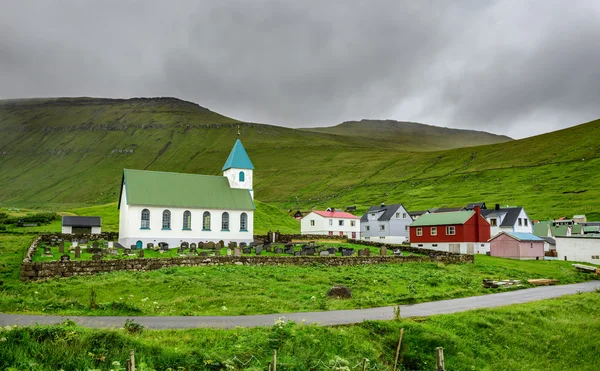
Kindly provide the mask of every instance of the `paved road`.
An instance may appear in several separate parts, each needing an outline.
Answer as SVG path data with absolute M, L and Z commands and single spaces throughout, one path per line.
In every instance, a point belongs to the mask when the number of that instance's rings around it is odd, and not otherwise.
M 0 314 L 0 326 L 13 325 L 55 324 L 70 319 L 85 327 L 98 328 L 121 327 L 126 319 L 132 319 L 136 322 L 153 329 L 215 328 L 271 326 L 278 317 L 299 322 L 304 320 L 308 323 L 317 323 L 321 325 L 334 325 L 358 323 L 367 320 L 389 320 L 394 318 L 393 312 L 394 306 L 377 308 L 348 310 L 241 316 L 98 316 L 56 316 Z M 600 286 L 599 280 L 576 284 L 553 286 L 546 286 L 474 297 L 463 298 L 401 306 L 401 314 L 403 318 L 453 313 L 482 308 L 489 308 L 522 303 L 558 297 L 579 292 L 591 292 Z

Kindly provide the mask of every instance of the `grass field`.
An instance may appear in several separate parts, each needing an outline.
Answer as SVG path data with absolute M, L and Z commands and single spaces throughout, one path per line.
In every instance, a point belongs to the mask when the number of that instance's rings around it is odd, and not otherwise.
M 392 370 L 400 327 L 404 329 L 399 364 L 399 370 L 435 370 L 435 347 L 443 347 L 446 370 L 544 371 L 581 370 L 596 370 L 600 368 L 600 343 L 597 338 L 600 328 L 597 312 L 600 301 L 600 293 L 586 293 L 532 303 L 446 315 L 386 322 L 366 322 L 353 326 L 321 327 L 282 322 L 271 327 L 247 329 L 143 330 L 139 333 L 130 333 L 125 330 L 90 330 L 71 325 L 22 327 L 0 330 L 0 363 L 8 370 L 98 370 L 121 369 L 112 362 L 124 365 L 131 349 L 135 349 L 137 366 L 143 370 L 265 370 L 272 355 L 272 349 L 277 349 L 277 370 L 348 370 L 359 369 L 364 357 L 368 359 L 367 370 Z
M 3 269 L 1 279 L 3 283 L 0 295 L 0 312 L 25 313 L 47 313 L 76 315 L 234 315 L 362 308 L 430 301 L 495 293 L 500 289 L 484 289 L 480 281 L 486 278 L 505 279 L 556 278 L 563 284 L 585 281 L 595 277 L 574 270 L 568 261 L 520 261 L 482 256 L 476 256 L 475 264 L 461 264 L 417 263 L 330 267 L 317 264 L 313 266 L 213 266 L 189 268 L 173 268 L 147 272 L 124 271 L 98 275 L 55 279 L 39 282 L 22 283 L 18 278 L 18 268 L 25 249 L 31 241 L 31 236 L 0 235 L 0 249 L 5 252 L 0 258 Z M 328 299 L 325 294 L 330 287 L 337 284 L 347 285 L 352 291 L 353 297 L 349 300 Z M 96 307 L 89 307 L 92 287 L 96 295 Z

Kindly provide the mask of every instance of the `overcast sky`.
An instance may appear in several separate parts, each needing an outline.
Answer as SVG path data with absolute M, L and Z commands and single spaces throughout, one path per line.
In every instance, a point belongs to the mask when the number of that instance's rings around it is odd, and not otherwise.
M 545 132 L 600 118 L 600 1 L 594 0 L 469 0 L 353 1 L 297 0 L 107 1 L 0 0 L 0 98 L 75 96 L 118 97 L 153 96 L 175 96 L 241 120 L 294 127 L 329 126 L 345 121 L 365 118 L 415 121 L 440 126 L 484 130 L 518 138 Z

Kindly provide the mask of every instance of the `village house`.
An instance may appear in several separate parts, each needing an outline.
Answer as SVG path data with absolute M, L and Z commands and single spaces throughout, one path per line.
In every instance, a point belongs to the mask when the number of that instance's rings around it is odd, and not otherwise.
M 226 243 L 233 241 L 239 243 L 253 241 L 254 213 L 255 207 L 253 199 L 253 165 L 239 138 L 235 143 L 222 169 L 224 175 L 216 176 L 182 173 L 136 170 L 124 169 L 119 204 L 120 217 L 119 230 L 119 243 L 125 246 L 135 245 L 139 248 L 152 244 L 166 244 L 170 247 L 177 247 L 183 242 L 217 242 L 222 240 Z
M 555 237 L 556 243 L 556 249 L 558 260 L 567 260 L 577 262 L 585 262 L 595 264 L 600 264 L 600 235 L 589 235 L 585 236 L 581 235 L 576 236 L 573 235 L 569 236 L 559 236 Z
M 62 216 L 62 234 L 100 234 L 102 224 L 101 217 L 93 216 Z
M 503 231 L 508 232 L 533 233 L 533 225 L 530 218 L 528 216 L 523 207 L 502 207 L 498 204 L 496 204 L 494 209 L 490 209 L 482 210 L 481 213 L 487 220 L 491 227 L 491 235 L 493 236 Z
M 545 255 L 544 248 L 545 240 L 530 233 L 518 232 L 510 232 L 502 231 L 490 239 L 490 255 L 492 256 L 523 260 L 543 260 Z
M 574 223 L 579 223 L 579 224 L 588 222 L 587 221 L 587 219 L 586 215 L 582 214 L 578 214 L 580 215 L 574 215 L 572 221 L 573 219 Z
M 301 234 L 316 235 L 341 236 L 347 236 L 348 238 L 357 239 L 360 237 L 360 218 L 352 214 L 331 208 L 324 211 L 313 210 L 301 219 Z
M 361 239 L 384 243 L 400 244 L 406 241 L 409 235 L 409 226 L 413 220 L 409 213 L 402 204 L 396 204 L 386 205 L 382 203 L 380 206 L 373 206 L 360 218 L 360 227 Z
M 479 207 L 475 207 L 474 210 L 466 210 L 450 212 L 424 214 L 410 225 L 410 241 L 412 247 L 467 254 L 489 254 L 490 225 L 482 215 Z

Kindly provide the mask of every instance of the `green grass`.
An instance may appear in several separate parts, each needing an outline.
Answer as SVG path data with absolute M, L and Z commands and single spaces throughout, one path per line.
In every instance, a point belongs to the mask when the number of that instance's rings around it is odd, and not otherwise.
M 91 276 L 73 277 L 26 283 L 18 281 L 18 268 L 24 251 L 33 237 L 0 235 L 0 262 L 4 268 L 2 272 L 3 288 L 0 294 L 0 312 L 25 313 L 47 313 L 75 315 L 227 315 L 294 312 L 362 308 L 430 301 L 487 294 L 502 290 L 482 288 L 481 280 L 485 278 L 506 279 L 555 278 L 563 284 L 593 280 L 595 276 L 575 271 L 567 261 L 520 261 L 476 255 L 475 264 L 415 263 L 328 267 L 316 263 L 312 266 L 214 266 L 187 268 L 172 268 L 148 272 L 123 271 Z M 354 295 L 350 300 L 327 299 L 325 295 L 328 289 L 335 284 L 347 285 Z M 100 307 L 95 309 L 89 307 L 90 290 L 94 287 Z
M 210 370 L 233 369 L 264 370 L 272 357 L 272 349 L 277 349 L 277 370 L 330 370 L 335 363 L 354 369 L 365 358 L 369 359 L 367 370 L 392 370 L 400 327 L 404 329 L 399 364 L 399 370 L 433 370 L 435 366 L 435 347 L 443 347 L 446 370 L 544 371 L 551 370 L 596 370 L 600 368 L 600 344 L 597 339 L 600 328 L 596 310 L 600 304 L 600 293 L 586 293 L 532 303 L 446 315 L 386 322 L 370 321 L 350 326 L 322 327 L 282 322 L 271 327 L 256 328 L 173 330 L 144 330 L 140 333 L 131 334 L 123 330 L 97 330 L 81 328 L 68 323 L 58 326 L 20 327 L 0 330 L 0 362 L 6 369 L 51 370 L 117 369 L 110 364 L 116 361 L 124 365 L 131 349 L 135 349 L 137 367 L 158 370 Z

